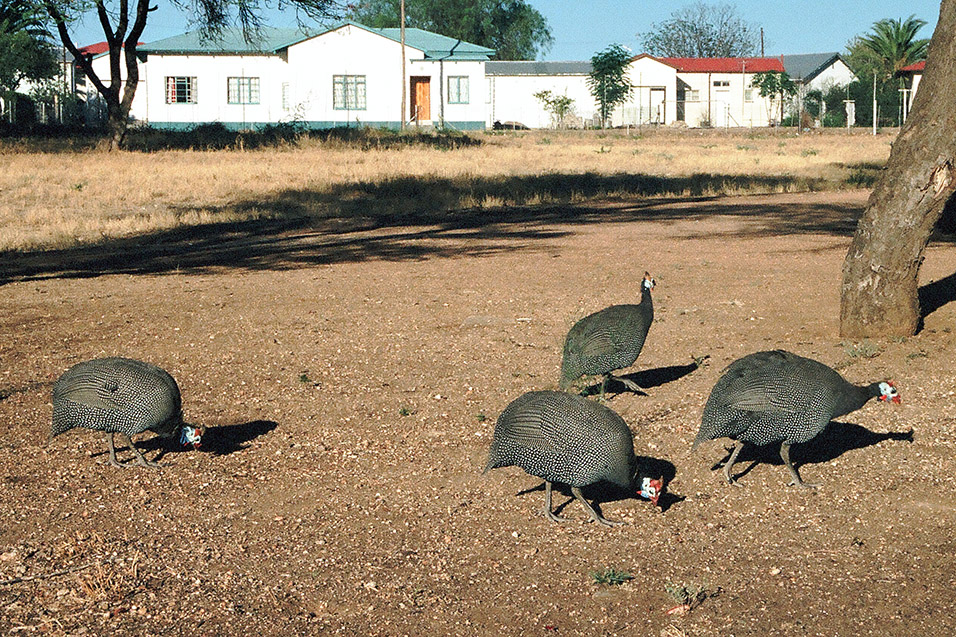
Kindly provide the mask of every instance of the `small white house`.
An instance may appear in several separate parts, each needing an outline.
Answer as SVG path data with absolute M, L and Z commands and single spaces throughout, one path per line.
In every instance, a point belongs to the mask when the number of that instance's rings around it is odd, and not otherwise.
M 615 126 L 635 126 L 649 124 L 671 125 L 677 120 L 677 68 L 645 53 L 631 59 L 626 71 L 626 77 L 632 88 L 632 92 L 627 102 L 615 109 L 611 118 L 611 124 Z
M 912 108 L 913 100 L 915 97 L 925 69 L 926 61 L 921 61 L 901 68 L 900 72 L 908 85 L 903 94 L 903 121 L 905 122 Z
M 704 126 L 723 127 L 761 127 L 771 125 L 779 121 L 779 111 L 771 98 L 761 97 L 757 89 L 753 88 L 754 74 L 762 72 L 783 72 L 783 66 L 779 58 L 659 58 L 660 62 L 674 67 L 677 73 L 676 106 L 676 119 L 692 127 Z
M 403 115 L 407 122 L 430 125 L 442 124 L 464 130 L 485 128 L 484 64 L 494 50 L 418 29 L 406 29 L 405 64 L 407 88 L 405 113 L 401 114 L 402 64 L 400 29 L 372 29 L 351 21 L 319 33 L 310 33 L 297 29 L 263 28 L 258 39 L 247 43 L 239 30 L 226 31 L 218 40 L 204 40 L 197 31 L 141 45 L 140 83 L 131 110 L 131 118 L 155 127 L 170 129 L 188 128 L 200 123 L 217 122 L 234 129 L 250 129 L 283 122 L 295 122 L 311 129 L 363 125 L 399 128 Z M 108 56 L 102 55 L 93 61 L 97 72 L 108 78 Z
M 545 90 L 556 96 L 564 96 L 572 99 L 572 114 L 564 123 L 572 128 L 594 121 L 599 108 L 588 88 L 587 81 L 591 68 L 590 62 L 497 61 L 490 61 L 485 64 L 485 72 L 487 80 L 487 124 L 490 128 L 495 123 L 521 125 L 531 128 L 546 128 L 552 125 L 551 117 L 535 94 Z
M 828 53 L 785 55 L 781 56 L 785 70 L 797 86 L 797 93 L 794 97 L 792 106 L 788 112 L 795 112 L 802 109 L 808 93 L 815 90 L 825 93 L 834 87 L 845 86 L 858 79 L 837 51 Z M 820 113 L 821 120 L 824 113 Z

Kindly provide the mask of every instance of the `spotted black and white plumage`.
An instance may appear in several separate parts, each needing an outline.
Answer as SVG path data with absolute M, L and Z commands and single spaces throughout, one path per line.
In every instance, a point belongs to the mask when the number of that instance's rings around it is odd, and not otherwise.
M 136 453 L 139 464 L 157 466 L 145 459 L 129 437 L 148 430 L 165 437 L 181 435 L 183 440 L 198 446 L 201 435 L 197 429 L 183 423 L 180 391 L 176 382 L 165 370 L 145 362 L 121 357 L 110 357 L 82 362 L 70 368 L 55 383 L 53 389 L 53 412 L 51 438 L 76 427 L 105 431 L 109 445 L 111 465 L 126 466 L 116 461 L 113 436 L 116 432 L 125 436 L 130 447 Z
M 601 394 L 603 398 L 605 386 L 613 371 L 631 366 L 640 355 L 654 316 L 651 288 L 656 284 L 646 271 L 641 285 L 642 295 L 640 304 L 611 306 L 583 318 L 572 327 L 565 340 L 559 386 L 563 390 L 582 375 L 602 375 Z M 628 379 L 618 378 L 630 389 L 637 391 L 641 388 Z
M 885 382 L 862 386 L 851 384 L 834 370 L 822 363 L 781 350 L 750 354 L 730 364 L 714 387 L 704 409 L 700 431 L 694 443 L 695 448 L 702 442 L 728 436 L 738 442 L 724 468 L 725 477 L 732 484 L 731 469 L 744 442 L 761 445 L 781 443 L 781 456 L 792 476 L 792 484 L 807 487 L 817 486 L 803 483 L 789 459 L 789 445 L 808 441 L 817 436 L 831 420 L 859 409 L 872 398 L 900 402 L 893 384 Z
M 498 418 L 485 471 L 505 466 L 518 466 L 530 474 L 544 479 L 546 486 L 546 515 L 554 521 L 561 520 L 551 511 L 551 482 L 558 482 L 571 486 L 573 494 L 587 509 L 592 519 L 606 525 L 614 524 L 597 513 L 582 496 L 580 488 L 603 480 L 628 490 L 639 480 L 643 495 L 657 502 L 661 488 L 660 481 L 639 476 L 631 431 L 620 416 L 603 405 L 569 393 L 554 391 L 536 391 L 524 394 L 510 403 Z

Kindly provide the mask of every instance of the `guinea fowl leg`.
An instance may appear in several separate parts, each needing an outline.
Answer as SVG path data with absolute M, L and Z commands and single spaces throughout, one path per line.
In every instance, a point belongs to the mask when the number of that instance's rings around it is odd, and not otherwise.
M 575 498 L 579 500 L 589 513 L 592 520 L 608 526 L 624 525 L 624 522 L 608 520 L 600 515 L 587 501 L 583 496 L 579 487 L 572 487 L 572 492 Z
M 545 506 L 543 512 L 546 516 L 553 521 L 558 523 L 566 521 L 566 518 L 563 518 L 552 512 L 552 485 L 550 481 L 545 481 L 546 490 L 545 497 L 546 495 Z
M 724 474 L 728 484 L 736 486 L 742 486 L 732 477 L 731 472 L 733 466 L 739 453 L 744 445 L 744 441 L 738 440 L 731 454 L 724 467 Z
M 130 447 L 137 454 L 137 464 L 143 466 L 156 468 L 162 466 L 159 463 L 148 461 L 134 443 L 129 435 L 124 433 L 124 435 Z
M 792 479 L 787 486 L 798 486 L 802 488 L 816 488 L 822 485 L 816 484 L 806 483 L 802 481 L 797 471 L 793 466 L 790 460 L 789 453 L 790 445 L 786 443 L 781 443 L 780 454 L 792 477 Z
M 643 388 L 633 381 L 629 379 L 619 376 L 613 376 L 612 374 L 612 378 L 619 381 L 632 391 L 637 392 L 643 392 L 645 388 Z
M 114 432 L 106 432 L 105 436 L 109 446 L 110 459 L 109 461 L 111 465 L 118 467 L 125 468 L 128 466 L 128 462 L 126 463 L 122 463 L 117 460 L 116 455 L 114 444 Z

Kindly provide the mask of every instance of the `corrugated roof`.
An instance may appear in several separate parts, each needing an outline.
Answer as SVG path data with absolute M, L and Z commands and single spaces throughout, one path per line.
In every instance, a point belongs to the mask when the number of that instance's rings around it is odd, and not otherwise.
M 461 40 L 415 28 L 405 28 L 405 35 L 406 45 L 424 51 L 426 59 L 485 60 L 495 53 L 495 50 Z M 400 41 L 400 28 L 367 29 L 397 42 Z
M 921 61 L 901 68 L 900 71 L 909 72 L 921 72 L 925 71 L 925 61 Z
M 784 68 L 791 78 L 798 81 L 807 81 L 811 80 L 836 61 L 841 59 L 838 52 L 829 52 L 825 53 L 782 55 Z
M 526 75 L 530 76 L 571 75 L 588 75 L 593 68 L 589 61 L 490 61 L 485 64 L 485 74 L 491 76 L 505 76 Z
M 691 73 L 740 73 L 745 71 L 751 73 L 774 71 L 783 72 L 784 68 L 780 58 L 681 58 L 663 57 L 657 59 L 661 62 L 674 67 L 680 72 Z
M 77 48 L 82 55 L 97 56 L 109 52 L 109 46 L 107 42 L 104 41 Z M 138 46 L 145 44 L 142 42 L 137 42 Z
M 345 22 L 326 30 L 314 32 L 297 28 L 284 28 L 262 27 L 254 41 L 247 42 L 241 29 L 226 29 L 215 39 L 204 38 L 199 31 L 190 32 L 153 42 L 140 47 L 141 52 L 157 54 L 185 53 L 196 54 L 272 54 L 310 38 L 348 26 L 353 26 L 395 41 L 400 41 L 400 28 L 373 29 L 354 22 Z M 406 29 L 406 46 L 423 51 L 426 59 L 476 60 L 486 60 L 495 50 L 420 29 Z

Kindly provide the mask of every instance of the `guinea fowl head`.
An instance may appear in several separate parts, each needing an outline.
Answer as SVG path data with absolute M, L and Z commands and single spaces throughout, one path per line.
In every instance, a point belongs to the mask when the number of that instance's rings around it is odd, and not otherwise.
M 642 290 L 650 290 L 654 288 L 656 284 L 655 280 L 650 276 L 649 272 L 645 271 L 642 284 Z
M 195 450 L 200 448 L 203 431 L 202 428 L 183 423 L 181 430 L 180 443 L 185 446 L 191 444 Z
M 663 477 L 653 478 L 643 473 L 641 466 L 638 466 L 634 474 L 633 480 L 637 487 L 639 495 L 651 501 L 657 507 L 660 496 L 664 493 Z
M 893 381 L 885 381 L 878 384 L 879 393 L 878 400 L 886 402 L 892 402 L 897 404 L 901 403 L 901 399 Z

